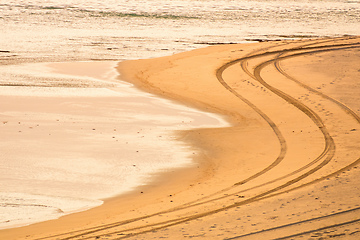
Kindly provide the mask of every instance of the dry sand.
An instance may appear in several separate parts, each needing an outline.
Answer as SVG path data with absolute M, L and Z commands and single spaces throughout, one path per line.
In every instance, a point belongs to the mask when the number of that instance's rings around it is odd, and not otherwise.
M 293 239 L 360 239 L 360 233 L 360 158 L 360 38 L 341 38 L 215 46 L 156 59 L 122 62 L 118 68 L 123 76 L 140 88 L 203 110 L 227 116 L 233 127 L 184 131 L 178 137 L 202 149 L 202 154 L 194 159 L 198 166 L 165 174 L 152 184 L 141 188 L 130 194 L 108 200 L 101 206 L 87 211 L 66 216 L 59 219 L 16 229 L 0 231 L 0 239 L 182 239 L 186 238 L 201 239 L 272 239 L 276 238 Z

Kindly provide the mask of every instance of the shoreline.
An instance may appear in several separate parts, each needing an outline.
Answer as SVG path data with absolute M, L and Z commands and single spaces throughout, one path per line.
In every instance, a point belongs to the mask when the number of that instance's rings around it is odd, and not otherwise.
M 0 231 L 0 236 L 9 239 L 33 239 L 43 237 L 50 240 L 57 236 L 74 238 L 84 236 L 94 238 L 106 236 L 111 239 L 123 237 L 136 239 L 140 238 L 161 237 L 179 238 L 189 236 L 209 239 L 226 238 L 258 234 L 267 238 L 319 232 L 324 222 L 318 222 L 316 218 L 327 219 L 339 224 L 348 222 L 348 232 L 327 222 L 326 226 L 340 233 L 358 237 L 356 226 L 350 223 L 357 220 L 358 212 L 357 201 L 358 177 L 359 151 L 356 147 L 359 140 L 360 126 L 356 117 L 360 113 L 359 98 L 360 86 L 356 85 L 358 73 L 354 62 L 360 58 L 358 37 L 346 38 L 322 39 L 215 46 L 156 59 L 129 61 L 120 64 L 119 70 L 125 78 L 141 89 L 183 102 L 206 111 L 227 115 L 233 126 L 226 128 L 215 128 L 181 131 L 181 140 L 190 142 L 203 151 L 197 159 L 199 167 L 167 173 L 152 185 L 138 189 L 129 195 L 107 200 L 102 206 L 80 213 L 14 230 Z M 279 53 L 284 55 L 280 65 L 272 69 L 269 63 L 275 63 Z M 351 96 L 345 91 L 336 92 L 337 88 L 347 89 L 343 82 L 353 87 Z M 353 114 L 335 101 L 345 101 L 344 105 L 352 104 Z M 339 71 L 344 74 L 344 69 L 348 70 L 339 82 Z M 331 66 L 330 73 L 323 71 Z M 343 59 L 339 63 L 333 59 Z M 264 232 L 260 229 L 273 229 Z M 343 194 L 332 195 L 338 191 Z
M 115 68 L 117 62 L 69 62 L 65 63 L 50 63 L 28 64 L 13 67 L 9 70 L 25 76 L 26 84 L 33 86 L 1 86 L 0 91 L 2 124 L 1 129 L 3 137 L 7 141 L 2 144 L 4 162 L 0 170 L 3 186 L 0 196 L 2 213 L 0 229 L 16 228 L 42 222 L 78 212 L 82 212 L 103 204 L 104 200 L 134 191 L 138 187 L 151 182 L 154 176 L 163 172 L 194 165 L 190 158 L 197 153 L 197 149 L 192 149 L 187 144 L 176 140 L 176 131 L 215 126 L 226 126 L 226 121 L 219 116 L 195 110 L 135 89 L 132 85 L 121 80 Z M 25 169 L 20 164 L 28 165 Z M 48 81 L 40 81 L 42 77 Z

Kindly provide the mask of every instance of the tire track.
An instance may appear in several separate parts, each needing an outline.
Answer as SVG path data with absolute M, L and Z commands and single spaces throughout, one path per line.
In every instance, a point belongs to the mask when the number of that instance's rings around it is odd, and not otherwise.
M 331 101 L 337 105 L 350 115 L 360 123 L 360 117 L 352 110 L 344 104 L 337 100 L 329 96 L 324 94 L 321 92 L 314 89 L 307 85 L 306 85 L 295 78 L 286 73 L 281 67 L 280 62 L 291 57 L 295 57 L 300 56 L 306 54 L 304 53 L 299 53 L 298 55 L 294 56 L 286 56 L 282 58 L 277 59 L 274 63 L 276 69 L 283 75 L 287 78 L 296 83 L 300 86 L 321 97 L 330 101 Z
M 245 98 L 241 95 L 229 85 L 225 81 L 222 76 L 224 71 L 235 64 L 233 61 L 224 65 L 216 71 L 216 76 L 218 80 L 222 85 L 226 89 L 240 100 L 245 103 L 264 119 L 273 131 L 277 138 L 280 144 L 280 153 L 274 162 L 259 172 L 251 176 L 246 179 L 236 183 L 233 185 L 241 185 L 264 174 L 276 166 L 284 159 L 287 149 L 287 144 L 285 139 L 278 127 L 267 115 L 251 102 Z
M 326 140 L 328 134 L 325 132 L 324 125 L 322 122 L 320 117 L 313 111 L 300 102 L 284 93 L 273 88 L 264 81 L 263 80 L 260 75 L 261 69 L 259 69 L 271 64 L 274 60 L 270 60 L 257 67 L 258 69 L 257 77 L 248 71 L 247 66 L 247 61 L 250 59 L 245 59 L 239 62 L 243 70 L 250 76 L 255 79 L 260 79 L 260 83 L 267 88 L 269 87 L 276 91 L 274 93 L 282 97 L 288 98 L 288 97 L 292 98 L 289 103 L 293 105 L 294 102 L 296 107 L 300 108 L 304 110 L 307 115 L 314 121 L 317 122 L 317 125 L 324 135 Z M 290 176 L 298 173 L 304 170 L 313 165 L 319 161 L 331 150 L 327 147 L 317 158 L 308 164 L 303 167 L 284 176 L 267 183 L 266 184 L 281 180 Z M 343 104 L 321 93 L 317 93 L 327 99 L 335 102 L 348 113 L 351 115 L 360 123 L 360 118 L 353 111 Z M 293 57 L 314 53 L 314 51 L 310 51 L 312 52 L 307 52 L 299 53 L 291 55 L 284 57 L 278 57 L 275 63 Z M 316 90 L 312 89 L 304 84 L 301 84 L 302 87 L 306 87 L 306 89 L 310 90 L 317 92 Z M 323 49 L 325 50 L 320 50 L 321 52 L 330 51 L 336 49 Z M 263 171 L 256 175 L 260 175 L 265 172 Z M 341 50 L 345 48 L 343 48 L 335 50 Z M 245 180 L 251 180 L 251 178 Z
M 309 54 L 324 52 L 332 51 L 349 49 L 354 48 L 360 48 L 360 43 L 356 43 L 354 44 L 350 44 L 346 47 L 343 45 L 334 45 L 338 48 L 331 48 L 333 47 L 328 45 L 329 49 L 323 49 L 312 51 L 298 53 L 275 59 L 270 60 L 259 65 L 258 67 L 261 68 L 266 67 L 264 66 L 269 65 L 273 62 L 284 60 L 289 58 L 296 57 Z M 333 173 L 317 179 L 310 182 L 302 185 L 295 188 L 290 189 L 290 191 L 298 189 L 302 187 L 310 185 L 325 179 L 336 175 L 351 168 L 360 163 L 360 158 L 351 164 L 344 167 Z M 360 118 L 358 115 L 345 105 L 332 98 L 313 89 L 311 90 L 317 93 L 327 99 L 332 101 L 339 105 L 344 111 L 353 117 L 360 123 Z M 324 155 L 324 151 L 320 156 L 310 163 L 299 169 L 282 177 L 275 179 L 272 181 L 253 187 L 256 188 L 280 180 L 300 172 L 304 170 L 320 160 Z M 289 191 L 284 191 L 276 194 L 270 195 L 267 197 L 272 197 Z M 324 166 L 328 159 L 320 165 Z M 311 88 L 307 86 L 307 89 L 310 90 Z M 301 85 L 306 86 L 305 83 Z M 315 168 L 319 169 L 319 166 Z M 310 171 L 313 172 L 313 170 Z
M 115 239 L 122 239 L 157 230 L 176 225 L 213 214 L 235 207 L 247 204 L 267 198 L 271 196 L 275 196 L 277 192 L 303 179 L 317 171 L 317 170 L 328 163 L 331 159 L 329 156 L 322 164 L 302 175 L 286 183 L 250 198 L 227 206 L 209 211 L 199 214 L 194 214 L 188 217 L 159 222 L 155 224 L 150 224 L 136 228 L 126 230 L 126 231 L 135 230 L 140 230 L 146 228 L 152 228 L 149 230 L 143 230 L 136 233 L 129 234 L 120 238 Z M 177 209 L 173 209 L 152 214 L 144 217 L 136 218 L 101 226 L 94 228 L 65 234 L 69 234 L 80 233 L 77 235 L 62 239 L 70 239 L 95 233 L 121 226 L 138 221 L 156 216 L 160 214 L 169 213 L 193 206 L 188 206 L 186 207 Z M 238 62 L 264 56 L 268 56 L 280 53 L 279 51 L 274 51 L 272 52 L 267 52 L 239 59 L 226 64 L 217 71 L 217 76 L 222 76 L 218 73 L 223 71 L 227 68 Z M 308 114 L 310 115 L 312 120 L 317 122 L 319 129 L 323 126 L 320 119 L 315 115 L 305 106 L 300 105 L 296 102 L 293 103 L 298 106 Z M 260 74 L 261 70 L 275 60 L 275 58 L 267 62 L 260 64 L 256 69 L 254 76 L 256 76 L 260 82 L 263 81 Z M 323 45 L 319 47 L 306 48 L 306 50 L 315 50 L 305 53 L 308 54 L 316 52 L 320 49 L 325 48 Z M 331 137 L 326 140 L 328 143 L 328 152 L 335 150 L 331 148 L 333 141 Z M 290 53 L 294 51 L 305 50 L 301 47 L 299 48 L 292 49 L 281 51 L 283 52 Z M 286 98 L 287 95 L 273 88 L 272 90 Z M 115 234 L 125 232 L 120 230 L 105 234 Z M 293 189 L 293 190 L 310 184 L 311 183 L 307 183 Z M 355 162 L 345 167 L 348 167 L 359 163 Z M 346 46 L 343 44 L 341 45 L 332 45 L 335 46 Z M 326 131 L 323 136 L 327 136 Z M 65 235 L 63 234 L 56 237 L 63 236 Z M 96 237 L 95 235 L 88 238 Z M 291 98 L 290 98 L 289 102 L 292 102 Z M 104 236 L 102 234 L 96 236 Z M 275 162 L 279 160 L 279 156 L 278 158 Z M 229 92 L 235 91 L 234 89 Z M 282 140 L 278 139 L 281 143 Z M 41 238 L 43 239 L 48 239 L 49 238 Z M 270 122 L 269 125 L 273 125 Z M 234 185 L 240 185 L 239 183 Z M 328 176 L 322 178 L 327 178 Z
M 197 202 L 205 199 L 208 197 L 205 197 L 194 201 L 190 203 L 187 203 L 177 208 L 166 211 L 161 212 L 127 221 L 112 224 L 104 225 L 100 227 L 90 228 L 86 234 L 90 234 L 107 229 L 116 227 L 120 225 L 123 225 L 138 221 L 152 217 L 161 214 L 165 214 L 173 211 L 177 211 L 189 207 L 197 206 L 201 204 L 208 203 L 209 201 L 198 203 Z M 287 149 L 285 140 L 281 133 L 278 129 L 276 125 L 263 113 L 254 105 L 250 102 L 243 98 L 243 100 L 247 102 L 255 108 L 258 113 L 266 120 L 264 121 L 269 121 L 269 125 L 272 126 L 274 131 L 280 142 L 281 149 L 279 155 L 276 160 L 272 163 L 271 167 L 266 167 L 269 169 L 278 164 L 284 157 Z M 82 236 L 84 235 L 83 231 L 75 231 L 67 234 L 77 234 L 71 237 L 65 238 L 62 239 L 71 239 Z M 261 51 L 267 50 L 269 48 L 261 48 L 263 49 L 258 49 L 248 54 L 250 55 L 255 53 Z M 214 194 L 213 195 L 219 194 L 233 188 L 233 186 L 228 188 Z M 48 237 L 37 239 L 42 240 L 48 239 Z M 57 238 L 65 234 L 56 235 Z M 216 200 L 223 199 L 222 197 L 215 199 Z M 251 177 L 252 180 L 256 177 Z M 233 184 L 236 185 L 241 185 L 239 184 Z M 248 181 L 243 181 L 244 183 Z M 54 235 L 50 237 L 55 237 Z M 287 45 L 288 43 L 283 44 Z M 209 200 L 212 201 L 214 200 Z
M 302 236 L 308 234 L 317 232 L 333 228 L 339 227 L 356 223 L 360 222 L 360 218 L 358 218 L 356 219 L 336 224 L 330 225 L 320 228 L 308 231 L 300 233 L 287 236 L 279 238 L 276 238 L 276 240 L 293 239 L 295 237 Z
M 244 184 L 264 174 L 269 171 L 281 162 L 280 160 L 283 158 L 286 153 L 287 147 L 283 146 L 280 152 L 280 154 L 274 162 L 270 165 L 264 169 L 257 173 L 241 181 L 234 184 L 234 186 L 229 187 L 217 192 L 194 201 L 186 204 L 187 205 L 201 201 L 225 192 L 231 189 L 235 186 Z M 275 179 L 264 184 L 253 187 L 237 193 L 238 194 L 246 192 L 246 191 L 255 189 L 259 187 L 267 185 L 283 179 L 300 172 L 305 169 L 312 165 L 320 160 L 325 156 L 326 152 L 324 150 L 323 153 L 305 167 L 295 171 L 282 177 Z M 254 74 L 249 71 L 247 66 L 248 60 L 241 60 L 240 64 L 244 72 L 253 79 L 256 80 Z M 292 44 L 288 42 L 282 44 L 265 48 L 258 49 L 253 51 L 244 57 L 250 57 L 259 52 L 267 50 L 273 48 L 290 44 Z M 301 46 L 306 47 L 335 41 L 333 39 L 327 40 L 316 41 L 315 43 L 310 43 Z M 217 200 L 227 198 L 227 196 L 222 196 L 224 197 L 219 197 L 213 200 Z M 348 38 L 339 38 L 335 40 L 345 40 Z M 304 42 L 312 41 L 314 40 L 308 40 Z M 280 57 L 282 53 L 277 56 Z M 209 202 L 207 201 L 202 203 Z
M 332 218 L 347 214 L 352 213 L 358 212 L 358 217 L 360 214 L 360 207 L 356 207 L 358 208 L 355 208 L 339 212 L 322 216 L 304 220 L 274 227 L 250 233 L 237 236 L 230 238 L 226 238 L 226 240 L 229 240 L 238 239 L 251 236 L 255 236 L 257 235 L 279 230 L 283 230 L 287 228 L 295 227 L 307 224 L 313 224 L 313 222 L 320 221 L 334 222 L 336 220 L 330 219 Z M 324 227 L 301 232 L 287 236 L 281 237 L 275 239 L 284 239 L 299 236 L 329 228 L 346 224 L 349 224 L 354 222 L 360 221 L 360 219 L 357 218 L 350 221 L 347 221 Z M 285 230 L 288 231 L 290 230 Z

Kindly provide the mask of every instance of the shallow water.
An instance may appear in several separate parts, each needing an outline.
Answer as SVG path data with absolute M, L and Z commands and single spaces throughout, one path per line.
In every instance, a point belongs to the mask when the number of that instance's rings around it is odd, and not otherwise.
M 1 142 L 2 151 L 0 173 L 1 188 L 0 192 L 0 227 L 11 227 L 58 217 L 66 213 L 82 210 L 101 204 L 101 199 L 129 190 L 139 184 L 146 182 L 147 174 L 161 169 L 191 164 L 190 154 L 195 150 L 170 138 L 169 131 L 204 126 L 225 125 L 221 118 L 167 102 L 148 94 L 137 91 L 129 85 L 118 81 L 113 66 L 120 60 L 157 57 L 222 43 L 239 43 L 261 39 L 266 40 L 352 35 L 360 35 L 360 0 L 301 0 L 297 1 L 285 0 L 154 0 L 150 1 L 140 0 L 0 0 L 0 97 L 4 99 L 16 95 L 25 102 L 17 104 L 18 109 L 6 109 L 6 103 L 1 103 L 1 129 L 2 136 L 20 141 L 22 145 Z M 26 139 L 22 134 L 17 140 L 13 132 L 18 130 L 20 124 L 8 120 L 9 116 L 22 119 L 21 130 L 23 134 L 31 130 L 45 132 L 60 128 L 55 134 L 65 140 L 68 152 L 61 151 L 56 141 L 50 142 L 46 138 Z M 40 100 L 59 96 L 68 102 L 54 102 L 59 108 L 41 112 L 36 106 L 31 109 L 24 108 L 28 96 L 38 96 Z M 42 157 L 39 153 L 43 144 L 57 152 L 56 156 Z M 102 151 L 96 148 L 97 144 L 108 144 L 106 158 L 99 158 Z M 92 123 L 105 122 L 102 131 L 92 131 Z M 110 98 L 120 100 L 101 112 L 101 104 L 108 104 Z M 90 143 L 85 149 L 93 155 L 83 154 L 83 141 Z M 47 125 L 38 124 L 52 119 L 60 120 Z M 63 62 L 58 64 L 30 64 L 40 62 Z M 69 111 L 78 112 L 78 117 L 74 120 Z M 71 66 L 77 66 L 69 72 L 63 72 Z M 91 134 L 82 130 L 83 125 L 87 127 Z M 114 129 L 123 131 L 114 136 Z M 89 72 L 89 67 L 100 71 Z M 179 150 L 177 154 L 173 154 L 174 148 Z M 151 112 L 142 112 L 144 107 Z M 87 114 L 91 109 L 95 115 Z M 159 158 L 157 151 L 164 154 Z M 68 64 L 74 61 L 87 61 Z M 66 134 L 59 130 L 67 129 Z M 29 156 L 26 160 L 20 156 Z
M 220 116 L 195 110 L 135 89 L 132 85 L 119 81 L 115 69 L 116 62 L 74 62 L 70 63 L 35 63 L 11 66 L 0 66 L 7 74 L 27 76 L 20 86 L 4 86 L 0 88 L 0 130 L 2 134 L 0 165 L 0 228 L 7 228 L 58 217 L 76 211 L 81 211 L 102 204 L 102 200 L 131 190 L 140 185 L 148 183 L 153 175 L 165 170 L 193 165 L 191 157 L 198 151 L 183 143 L 175 140 L 173 131 L 202 127 L 218 127 L 228 125 Z M 46 86 L 34 86 L 35 79 Z M 96 69 L 95 75 L 91 69 Z
M 0 52 L 0 62 L 5 63 L 43 61 L 60 61 L 102 59 L 110 59 L 114 60 L 148 58 L 162 56 L 206 46 L 210 44 L 243 42 L 247 40 L 262 39 L 291 39 L 296 38 L 353 35 L 360 35 L 360 0 L 355 0 L 301 0 L 297 1 L 281 0 L 178 0 L 174 1 L 162 0 L 154 0 L 150 1 L 140 0 L 131 1 L 125 0 L 108 0 L 104 1 L 96 0 L 87 1 L 83 0 L 60 1 L 54 0 L 0 0 Z

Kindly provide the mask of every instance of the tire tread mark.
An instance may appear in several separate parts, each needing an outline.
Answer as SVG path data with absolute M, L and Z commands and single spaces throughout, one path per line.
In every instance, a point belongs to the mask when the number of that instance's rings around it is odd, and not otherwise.
M 352 212 L 359 211 L 360 209 L 360 207 L 356 207 L 358 208 L 349 209 L 344 211 L 331 214 L 313 218 L 300 221 L 287 224 L 262 230 L 250 233 L 237 236 L 230 238 L 226 238 L 226 240 L 230 240 L 237 239 L 254 235 L 263 233 L 277 230 L 301 224 L 310 222 L 329 218 L 341 215 Z M 290 235 L 292 236 L 287 236 L 287 238 L 293 236 L 295 235 Z M 318 229 L 314 230 L 311 231 L 318 231 Z
M 187 218 L 177 219 L 173 220 L 171 224 L 165 224 L 170 222 L 169 221 L 161 223 L 155 225 L 164 224 L 162 227 L 160 227 L 146 231 L 140 232 L 135 234 L 136 235 L 156 230 L 175 225 L 209 215 L 225 210 L 235 207 L 247 204 L 255 201 L 263 199 L 272 194 L 278 191 L 302 179 L 303 178 L 297 178 L 282 185 L 268 191 L 246 200 L 232 204 L 228 206 L 210 211 L 200 214 L 193 215 Z M 161 213 L 154 214 L 138 218 L 128 220 L 106 225 L 105 227 L 101 226 L 98 228 L 94 228 L 94 231 L 90 233 L 92 233 L 123 225 L 128 223 L 137 221 L 154 216 Z M 267 56 L 271 54 L 283 52 L 289 52 L 302 50 L 306 49 L 306 50 L 326 48 L 330 46 L 319 46 L 321 47 L 301 48 L 295 48 L 287 50 L 281 51 L 266 52 L 262 54 L 259 54 L 244 58 L 247 59 L 263 56 Z M 359 164 L 360 160 L 360 159 L 347 166 L 341 169 L 345 169 Z M 328 178 L 326 177 L 332 176 L 339 173 L 339 171 L 333 173 L 320 179 Z M 351 44 L 339 44 L 337 45 L 331 45 L 334 46 L 346 46 Z M 296 189 L 314 182 L 309 182 L 311 183 L 304 184 L 295 188 Z M 88 235 L 90 232 L 78 235 L 81 236 Z M 126 237 L 134 236 L 134 234 L 129 235 Z M 238 62 L 240 59 L 233 61 L 234 62 Z M 146 227 L 150 227 L 153 225 L 148 225 Z M 179 219 L 181 221 L 175 221 Z M 122 239 L 123 237 L 116 239 Z M 69 239 L 74 238 L 70 237 Z

